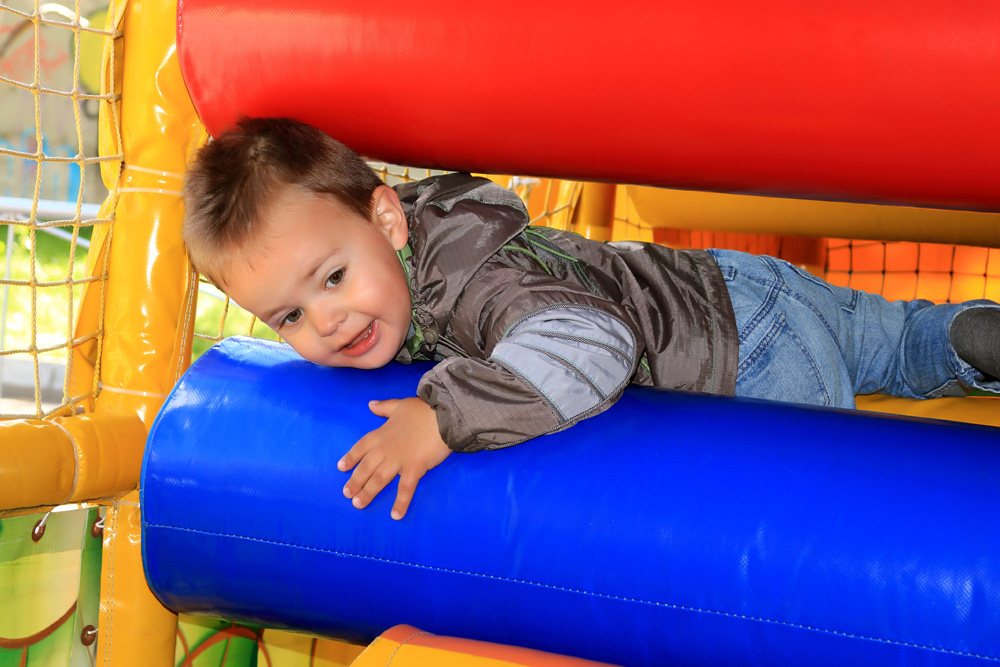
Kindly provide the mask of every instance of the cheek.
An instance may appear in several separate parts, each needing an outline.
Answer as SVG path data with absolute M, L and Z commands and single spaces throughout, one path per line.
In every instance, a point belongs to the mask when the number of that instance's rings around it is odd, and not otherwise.
M 397 281 L 389 286 L 392 295 L 391 302 L 391 307 L 393 310 L 393 316 L 399 320 L 400 324 L 404 324 L 408 327 L 412 314 L 412 309 L 411 296 L 408 287 L 404 281 Z
M 371 308 L 381 310 L 383 317 L 388 316 L 395 320 L 404 319 L 408 322 L 410 318 L 411 306 L 411 300 L 408 286 L 397 262 L 396 266 L 392 267 L 383 274 L 383 279 L 369 283 L 358 293 L 358 303 L 369 304 Z
M 295 351 L 300 356 L 309 361 L 320 364 L 325 364 L 325 360 L 322 356 L 323 349 L 317 344 L 317 340 L 313 337 L 296 332 L 296 334 L 283 338 Z

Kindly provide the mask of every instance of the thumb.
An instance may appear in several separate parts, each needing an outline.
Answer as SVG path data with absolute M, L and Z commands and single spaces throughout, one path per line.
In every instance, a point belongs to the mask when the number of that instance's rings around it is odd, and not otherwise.
M 396 408 L 401 400 L 399 399 L 389 399 L 385 400 L 373 400 L 369 402 L 368 407 L 373 414 L 383 417 L 388 418 Z

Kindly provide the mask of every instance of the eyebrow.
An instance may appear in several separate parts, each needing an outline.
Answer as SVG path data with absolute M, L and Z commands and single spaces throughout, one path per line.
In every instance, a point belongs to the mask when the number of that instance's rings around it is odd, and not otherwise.
M 284 305 L 278 307 L 265 313 L 264 317 L 260 318 L 263 322 L 269 326 L 270 324 L 277 315 L 285 309 Z
M 313 277 L 331 257 L 339 251 L 339 250 L 330 255 L 321 257 L 309 267 L 309 269 L 304 275 L 309 278 Z

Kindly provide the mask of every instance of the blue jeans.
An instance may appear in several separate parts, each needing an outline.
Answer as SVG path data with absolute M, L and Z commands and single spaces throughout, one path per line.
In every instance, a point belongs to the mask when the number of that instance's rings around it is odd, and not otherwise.
M 984 376 L 958 356 L 950 343 L 949 330 L 956 314 L 972 306 L 1000 307 L 997 303 L 985 300 L 936 305 L 924 300 L 889 302 L 880 296 L 832 285 L 780 259 L 726 250 L 709 250 L 720 266 L 732 300 L 739 337 L 739 360 L 735 395 L 835 407 L 855 407 L 854 395 L 876 393 L 921 398 L 963 395 L 968 387 L 1000 392 L 1000 382 L 987 382 Z

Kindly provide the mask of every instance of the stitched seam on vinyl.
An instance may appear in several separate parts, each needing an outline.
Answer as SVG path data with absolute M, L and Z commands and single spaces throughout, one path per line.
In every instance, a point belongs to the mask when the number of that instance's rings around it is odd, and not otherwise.
M 455 569 L 420 564 L 317 547 L 313 547 L 234 534 L 200 530 L 191 528 L 149 523 L 145 527 L 173 530 L 190 533 L 238 539 L 265 544 L 286 547 L 408 567 L 435 572 L 457 574 L 510 583 L 522 584 L 552 590 L 591 596 L 604 599 L 631 602 L 658 607 L 709 614 L 729 618 L 734 618 L 823 633 L 843 637 L 870 641 L 897 646 L 902 646 L 948 654 L 978 658 L 1000 663 L 1000 657 L 986 655 L 857 634 L 767 618 L 717 610 L 701 608 L 617 595 L 600 593 L 551 584 Z
M 425 631 L 417 631 L 398 644 L 386 663 L 387 666 L 390 665 L 396 656 L 403 647 L 416 638 L 420 636 L 434 636 L 430 633 Z
M 66 503 L 76 494 L 80 473 L 80 448 L 71 432 L 58 422 L 52 420 L 52 423 L 63 432 L 70 441 L 74 456 L 74 474 L 72 486 L 69 495 L 61 502 Z

